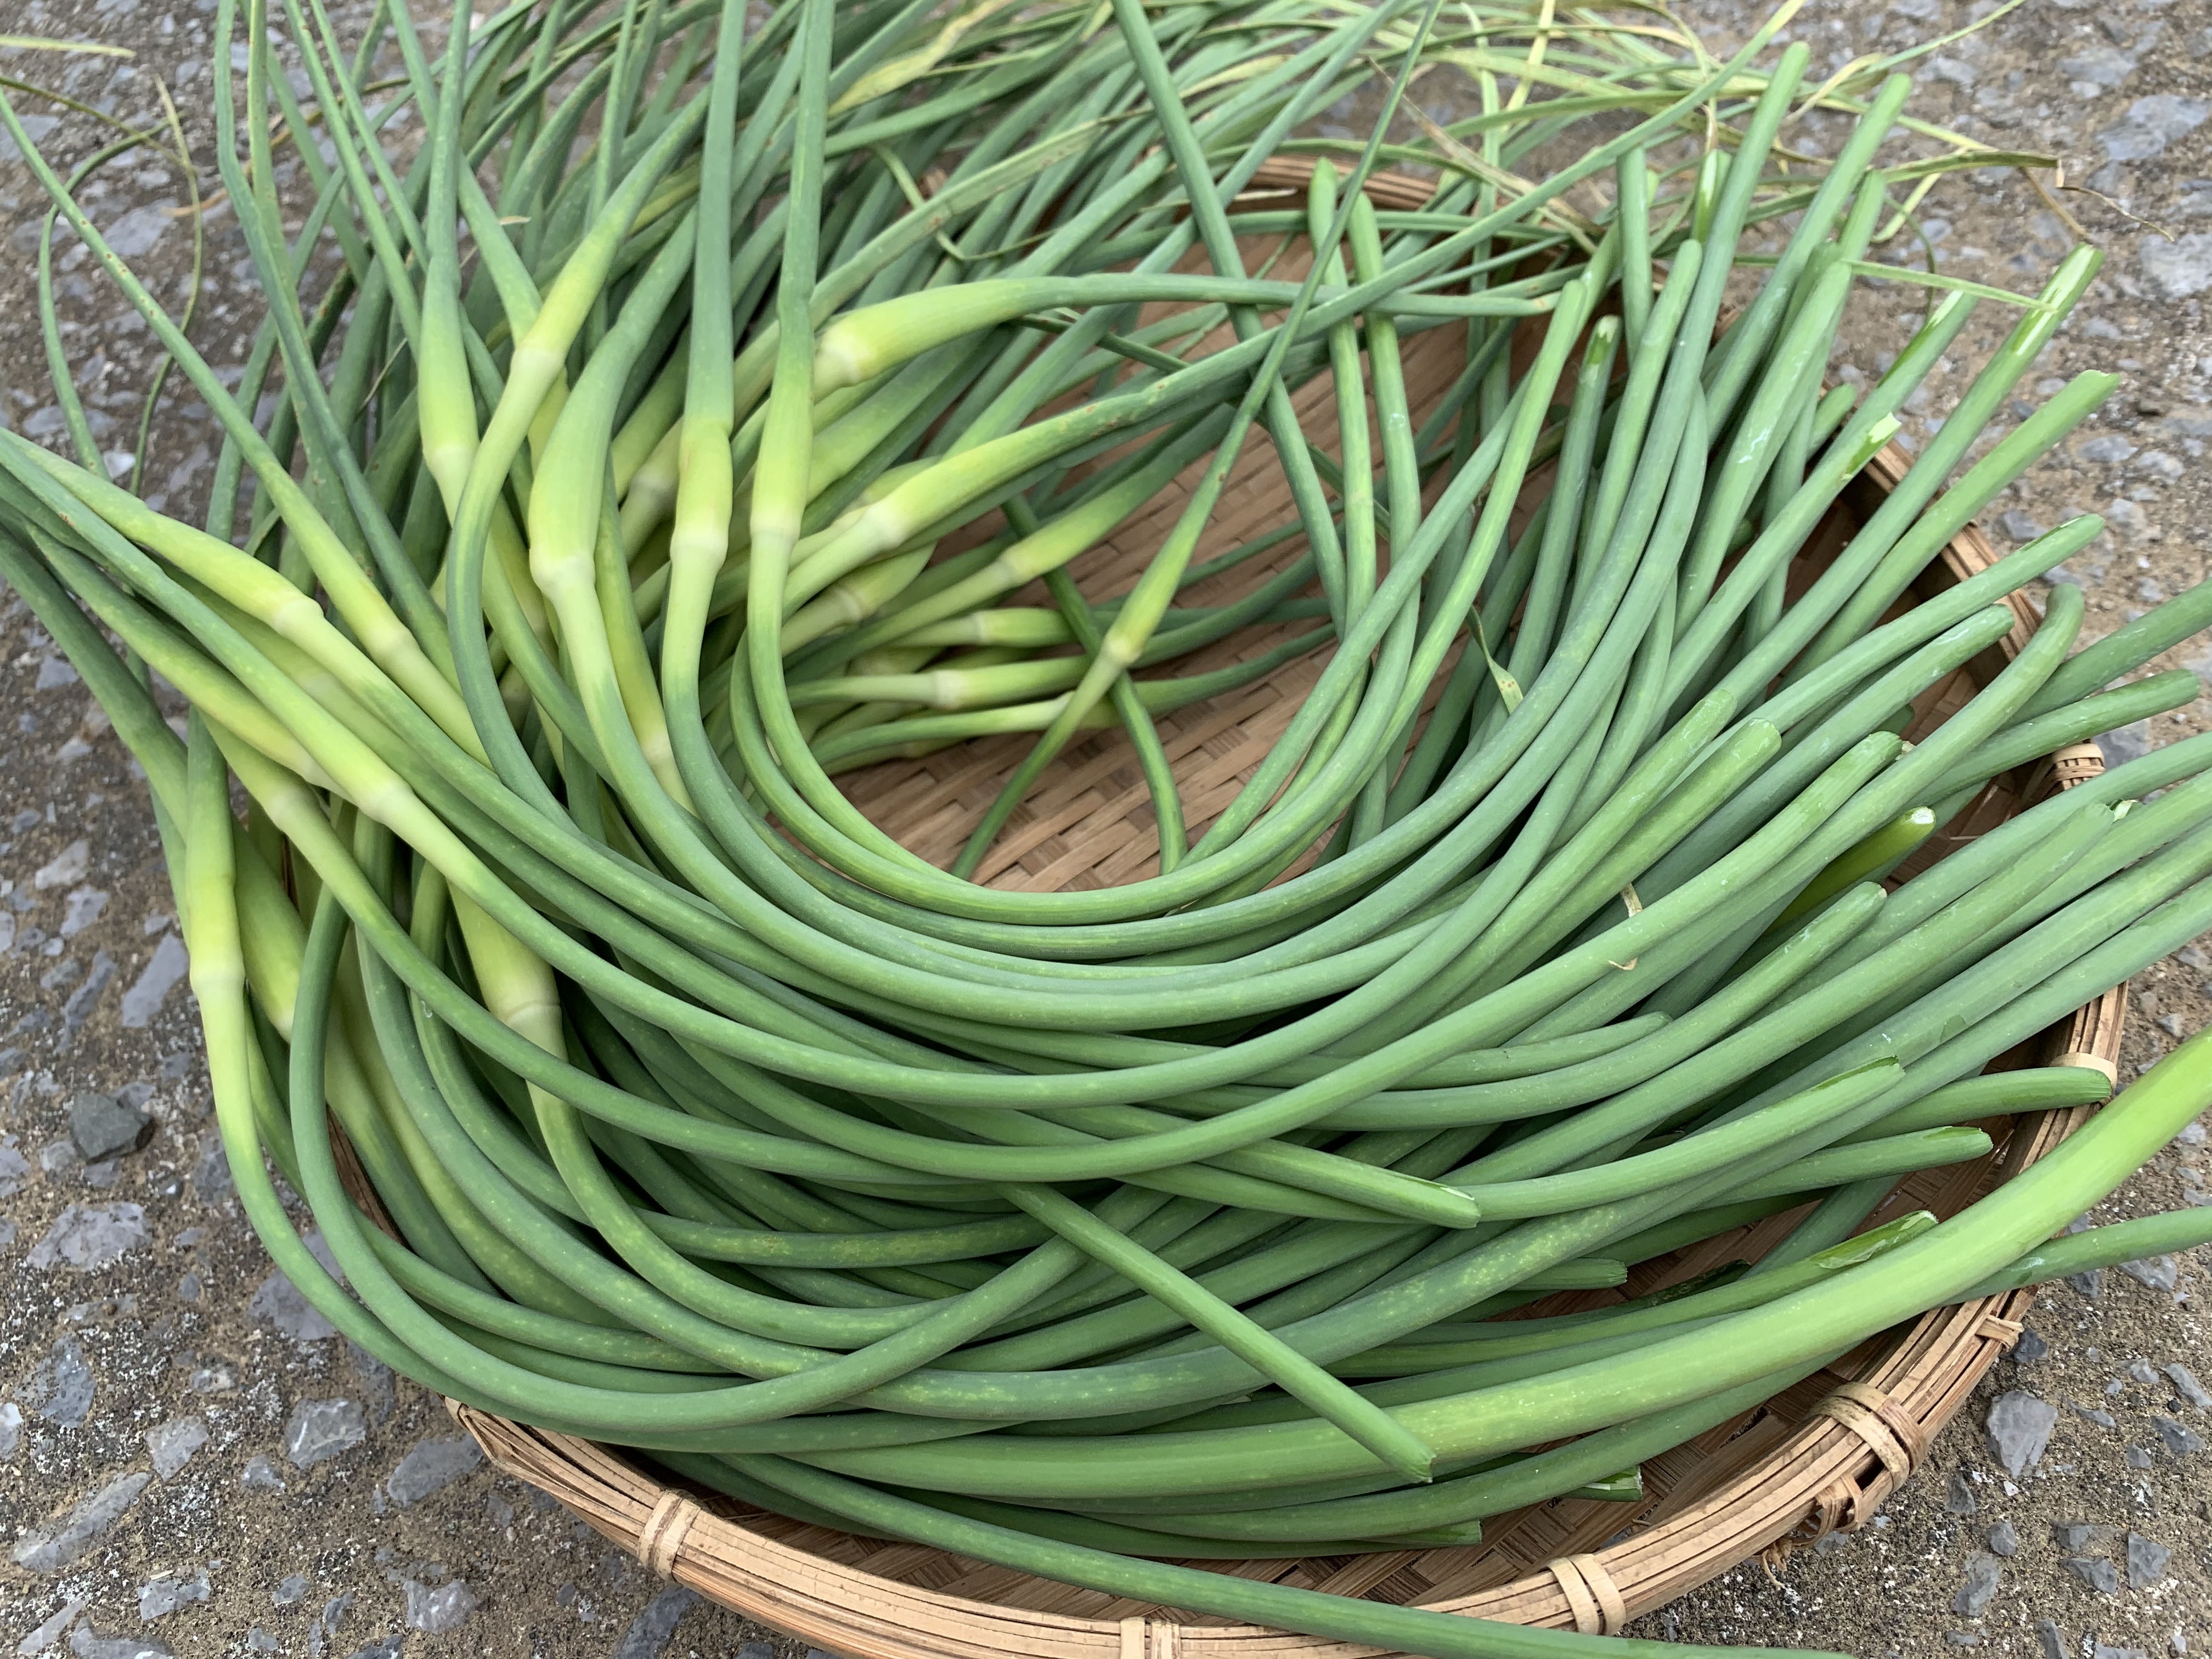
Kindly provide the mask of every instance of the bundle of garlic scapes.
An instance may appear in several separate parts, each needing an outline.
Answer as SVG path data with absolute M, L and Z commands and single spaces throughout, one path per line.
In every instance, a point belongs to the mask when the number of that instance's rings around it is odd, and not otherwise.
M 2199 1038 L 2047 1158 L 1948 1222 L 1911 1212 L 1864 1230 L 1906 1176 L 1988 1152 L 1992 1117 L 2105 1099 L 2101 1072 L 1984 1067 L 2212 923 L 2212 736 L 2179 741 L 2036 805 L 1905 881 L 1883 881 L 2014 768 L 2197 696 L 2186 672 L 2114 684 L 2212 621 L 2208 586 L 2074 653 L 2081 597 L 2065 586 L 2005 670 L 1915 744 L 1913 703 L 2014 629 L 2014 595 L 2100 532 L 2085 517 L 1900 612 L 1895 604 L 1970 516 L 2094 411 L 2114 382 L 2088 374 L 1982 442 L 2097 266 L 2083 250 L 2028 297 L 1945 277 L 1914 338 L 1863 396 L 1821 380 L 1852 285 L 1945 169 L 2019 162 L 1903 118 L 1908 82 L 1883 65 L 1814 87 L 1779 16 L 1725 63 L 1668 30 L 1515 4 L 1455 20 L 1433 3 L 968 6 L 788 0 L 748 33 L 739 0 L 458 13 L 438 63 L 395 3 L 353 49 L 284 0 L 308 93 L 275 71 L 266 0 L 222 0 L 216 62 L 243 32 L 244 107 L 220 100 L 218 161 L 270 309 L 234 394 L 109 248 L 0 96 L 0 123 L 228 438 L 205 527 L 165 517 L 110 481 L 65 381 L 76 463 L 0 432 L 0 567 L 90 683 L 145 770 L 179 890 L 224 1139 L 252 1224 L 315 1306 L 369 1352 L 459 1401 L 646 1451 L 677 1474 L 781 1511 L 1168 1605 L 1435 1656 L 1538 1655 L 1585 1640 L 1194 1570 L 1188 1559 L 1341 1554 L 1472 1541 L 1484 1517 L 1562 1494 L 1634 1498 L 1637 1468 L 1927 1307 L 2212 1237 L 2212 1212 L 2147 1218 L 2051 1241 L 2212 1099 Z M 1044 892 L 970 880 L 1048 767 L 1097 728 L 1133 746 L 1158 818 L 1156 870 L 1123 885 Z M 949 871 L 920 859 L 859 812 L 834 779 L 868 762 L 1011 732 L 1035 738 Z M 1311 689 L 1232 799 L 1190 826 L 1157 718 L 1313 658 Z M 1798 556 L 1978 306 L 2020 319 L 1887 499 L 1816 576 Z M 1505 1318 L 1553 1290 L 1620 1285 L 1633 1265 L 1784 1211 L 1798 1223 L 1753 1268 L 1549 1318 Z M 1199 556 L 1237 465 L 1270 468 L 1291 512 L 1264 535 Z M 1082 557 L 1162 498 L 1182 505 L 1133 583 L 1086 593 Z M 1389 142 L 1427 72 L 1464 77 L 1481 112 Z M 1404 355 L 1447 340 L 1465 367 L 1432 409 L 1409 401 Z M 291 240 L 274 185 L 281 125 L 316 195 Z M 1420 208 L 1377 207 L 1366 187 L 1382 165 L 1436 170 Z M 1825 165 L 1782 142 L 1808 107 L 1851 118 Z M 301 1242 L 270 1167 L 313 1211 L 345 1284 Z M 391 1224 L 374 1225 L 340 1180 L 337 1122 Z M 1364 143 L 1311 136 L 1344 98 L 1376 111 Z M 312 309 L 300 286 L 328 228 L 343 264 Z M 1334 453 L 1301 426 L 1295 392 L 1331 397 Z M 1263 645 L 1201 672 L 1175 665 L 1250 629 Z M 1877 167 L 1900 119 L 1939 153 Z M 164 722 L 152 674 L 191 705 L 185 737 Z

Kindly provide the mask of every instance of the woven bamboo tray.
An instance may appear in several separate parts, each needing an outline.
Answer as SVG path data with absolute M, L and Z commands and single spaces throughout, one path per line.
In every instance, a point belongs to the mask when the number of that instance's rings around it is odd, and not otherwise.
M 1644 1466 L 1644 1496 L 1634 1504 L 1561 1499 L 1494 1519 L 1480 1544 L 1350 1557 L 1188 1564 L 1303 1587 L 1520 1623 L 1608 1634 L 1752 1557 L 1863 1524 L 1922 1459 L 1929 1443 L 2018 1334 L 2033 1294 L 2020 1291 L 1936 1311 L 1882 1334 L 1773 1401 Z M 1376 1650 L 1134 1604 L 921 1546 L 860 1539 L 670 1486 L 620 1451 L 453 1406 L 494 1463 L 550 1493 L 639 1560 L 717 1602 L 833 1651 L 869 1659 L 1366 1659 Z M 1073 889 L 1128 882 L 1157 869 L 1157 842 L 1148 798 L 1127 743 L 1104 732 L 1069 750 L 1042 778 L 977 877 L 1002 889 Z M 909 848 L 946 862 L 1029 744 L 1010 737 L 870 766 L 841 779 L 853 800 Z M 1194 840 L 1255 767 L 1319 672 L 1320 656 L 1297 660 L 1242 691 L 1162 719 Z M 1910 1178 L 1869 1225 L 1916 1207 L 1949 1216 L 2054 1146 L 2088 1116 L 2085 1108 L 1987 1123 L 1997 1146 L 1985 1159 Z M 2095 776 L 2104 764 L 2096 745 L 2084 743 L 1996 781 L 1970 811 L 1916 856 L 1907 875 L 2047 793 Z M 1802 1212 L 1791 1212 L 1638 1267 L 1618 1291 L 1562 1293 L 1527 1310 L 1541 1315 L 1640 1295 L 1772 1247 Z M 1994 1064 L 1993 1070 L 2067 1060 L 2116 1073 L 2124 1004 L 2123 986 Z M 1255 436 L 1198 556 L 1203 559 L 1291 515 L 1263 439 Z M 1173 489 L 1073 570 L 1089 592 L 1115 592 L 1132 579 L 1182 503 Z M 1910 463 L 1893 447 L 1877 457 L 1799 556 L 1793 574 L 1809 582 Z M 1919 699 L 1913 736 L 1938 724 L 2018 652 L 2040 619 L 2032 604 L 2014 595 L 2017 625 L 2005 640 Z M 1463 362 L 1459 331 L 1440 328 L 1408 339 L 1406 374 L 1417 417 L 1443 395 Z M 1996 555 L 1969 526 L 1900 604 L 1917 602 L 1986 567 Z M 1324 376 L 1297 399 L 1308 434 L 1334 447 L 1334 394 Z M 1276 641 L 1248 629 L 1174 672 L 1198 672 L 1257 653 Z M 1222 603 L 1267 574 L 1248 567 L 1184 598 L 1188 604 Z M 1428 185 L 1386 177 L 1370 186 L 1384 206 L 1419 205 Z M 1261 176 L 1261 186 L 1296 187 L 1292 168 Z

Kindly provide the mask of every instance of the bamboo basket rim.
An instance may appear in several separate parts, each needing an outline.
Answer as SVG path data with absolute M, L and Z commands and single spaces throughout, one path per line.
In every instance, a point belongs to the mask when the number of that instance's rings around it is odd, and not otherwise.
M 1651 1506 L 1608 1505 L 1630 1517 L 1602 1540 L 1565 1536 L 1559 1552 L 1507 1583 L 1416 1600 L 1425 1607 L 1516 1624 L 1609 1634 L 1753 1557 L 1792 1550 L 1865 1523 L 1921 1463 L 1935 1438 L 2021 1333 L 2034 1293 L 2023 1289 L 1934 1310 L 1869 1340 L 1845 1359 L 1705 1437 L 1716 1452 Z M 543 1431 L 449 1400 L 444 1403 L 495 1467 L 545 1492 L 643 1565 L 720 1605 L 830 1650 L 867 1659 L 1000 1659 L 1011 1653 L 1045 1659 L 1381 1659 L 1389 1650 L 1249 1626 L 1182 1622 L 1169 1610 L 1121 1604 L 1118 1617 L 1086 1617 L 954 1594 L 890 1575 L 939 1551 L 921 1545 L 872 1546 L 864 1563 L 841 1561 L 774 1534 L 842 1538 L 665 1483 L 614 1449 L 577 1437 Z M 1954 1174 L 1943 1188 L 1952 1209 L 2045 1155 L 2094 1114 L 2087 1107 L 2023 1115 L 1994 1152 Z M 2091 1065 L 2117 1080 L 2127 988 L 2122 983 L 2041 1035 L 2029 1063 Z M 2051 789 L 2072 787 L 2104 770 L 2103 753 L 2094 742 L 2070 745 L 2036 765 L 1994 822 Z M 1971 523 L 1942 550 L 1941 567 L 1956 582 L 1995 562 L 1995 551 Z M 1321 1588 L 1373 1594 L 1399 1560 L 1442 1550 L 1360 1557 Z M 1433 186 L 1406 174 L 1381 174 L 1367 182 L 1378 206 L 1419 208 Z M 1853 488 L 1887 493 L 1908 471 L 1911 459 L 1893 443 L 1874 458 Z M 1272 161 L 1254 180 L 1254 193 L 1300 189 L 1310 164 Z M 1990 654 L 2015 655 L 2042 619 L 2031 600 L 2010 595 L 2017 623 Z M 347 1187 L 374 1219 L 381 1210 L 335 1125 Z M 1042 1583 L 1005 1571 L 1006 1583 Z M 1979 803 L 1960 822 L 1981 822 Z

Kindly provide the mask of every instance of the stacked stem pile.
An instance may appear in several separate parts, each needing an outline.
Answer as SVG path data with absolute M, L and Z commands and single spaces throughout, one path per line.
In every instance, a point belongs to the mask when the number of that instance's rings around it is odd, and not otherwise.
M 1869 1221 L 1910 1174 L 1987 1153 L 1990 1119 L 2105 1098 L 2100 1071 L 1984 1067 L 2212 923 L 2212 737 L 2185 739 L 2036 805 L 1902 883 L 1908 856 L 2016 768 L 2197 696 L 2190 674 L 2128 675 L 2212 619 L 2200 588 L 2078 652 L 2079 589 L 1933 733 L 1905 742 L 1915 710 L 2015 629 L 2014 596 L 2100 533 L 2085 517 L 1901 611 L 1898 603 L 1969 518 L 2094 411 L 2114 380 L 2085 373 L 2006 428 L 2030 366 L 2097 270 L 2085 249 L 2028 297 L 1942 276 L 1911 343 L 1863 393 L 1823 384 L 1846 303 L 1942 171 L 2020 162 L 1912 121 L 1892 64 L 1816 83 L 1777 19 L 1726 62 L 1646 15 L 1494 7 L 792 1 L 749 23 L 738 0 L 521 5 L 427 43 L 397 3 L 348 46 L 314 0 L 222 0 L 217 162 L 270 308 L 234 391 L 128 271 L 1 101 L 0 122 L 228 439 L 204 525 L 165 518 L 109 479 L 49 332 L 76 460 L 0 433 L 0 566 L 89 681 L 147 773 L 186 927 L 221 1123 L 244 1205 L 278 1262 L 349 1338 L 430 1388 L 506 1415 L 641 1449 L 682 1475 L 800 1518 L 945 1547 L 1123 1595 L 1431 1655 L 1533 1654 L 1581 1641 L 1194 1570 L 1181 1561 L 1401 1550 L 1476 1540 L 1482 1518 L 1564 1494 L 1635 1498 L 1638 1468 L 1931 1305 L 2203 1240 L 2212 1217 L 2153 1218 L 2050 1243 L 2207 1103 L 2212 1068 L 2192 1043 L 2042 1162 L 1955 1218 Z M 1127 884 L 1041 892 L 970 880 L 1053 763 L 1099 728 L 1131 748 L 1153 801 L 1158 863 Z M 1029 746 L 949 870 L 917 857 L 854 809 L 835 778 L 869 762 L 1015 733 Z M 1310 657 L 1311 688 L 1231 799 L 1190 822 L 1158 719 Z M 1832 556 L 1800 556 L 1979 307 L 2018 318 L 1889 495 Z M 1784 1211 L 1800 1218 L 1768 1256 L 1664 1294 L 1533 1318 L 1524 1306 Z M 1162 500 L 1181 505 L 1133 581 L 1086 591 L 1085 556 Z M 1235 474 L 1285 504 L 1265 533 L 1203 550 Z M 1419 209 L 1377 208 L 1366 186 L 1383 163 L 1435 177 Z M 1407 356 L 1446 350 L 1458 367 L 1442 401 L 1414 406 Z M 388 1229 L 347 1196 L 334 1123 L 358 1157 Z M 275 1176 L 306 1203 L 346 1283 L 302 1244 Z M 1449 84 L 1477 112 L 1447 127 L 1419 109 Z M 296 149 L 304 201 L 279 198 L 279 135 Z

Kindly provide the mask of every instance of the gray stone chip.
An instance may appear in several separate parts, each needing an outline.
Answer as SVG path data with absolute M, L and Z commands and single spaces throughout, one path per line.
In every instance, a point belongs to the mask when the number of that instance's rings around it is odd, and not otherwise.
M 164 1482 L 174 1478 L 210 1437 L 207 1424 L 198 1416 L 186 1416 L 168 1420 L 147 1431 L 145 1438 L 156 1473 Z
M 279 1492 L 285 1490 L 285 1483 L 269 1458 L 258 1454 L 248 1458 L 241 1473 L 241 1484 L 248 1488 Z
M 142 204 L 127 211 L 106 228 L 105 235 L 116 253 L 125 259 L 140 258 L 151 252 L 155 246 L 171 228 L 174 222 L 163 204 Z
M 693 1607 L 700 1604 L 702 1597 L 686 1587 L 672 1584 L 660 1590 L 637 1615 L 613 1649 L 611 1659 L 659 1659 L 672 1639 L 677 1626 Z
M 26 1257 L 30 1267 L 46 1271 L 63 1263 L 80 1272 L 94 1272 L 112 1264 L 150 1237 L 141 1205 L 120 1201 L 104 1205 L 69 1204 Z
M 2011 1390 L 2002 1395 L 1992 1404 L 1986 1419 L 1986 1433 L 1992 1449 L 2006 1473 L 2016 1479 L 2037 1465 L 2044 1455 L 2058 1414 L 2056 1407 L 2023 1390 Z
M 304 1344 L 319 1341 L 337 1334 L 336 1329 L 288 1277 L 279 1270 L 272 1273 L 258 1285 L 248 1305 L 248 1316 L 257 1322 L 272 1327 L 287 1338 Z M 337 1278 L 334 1257 L 319 1231 L 309 1231 L 303 1240 L 313 1255 Z
M 404 1508 L 420 1502 L 462 1478 L 483 1462 L 481 1450 L 474 1438 L 465 1436 L 450 1438 L 421 1440 L 403 1457 L 386 1483 L 386 1491 L 394 1503 Z
M 2169 1548 L 2142 1534 L 2131 1531 L 2127 1535 L 2126 1555 L 2129 1583 L 2136 1589 L 2147 1589 L 2162 1581 L 2166 1576 L 2172 1553 Z
M 2167 144 L 2193 131 L 2212 114 L 2212 105 L 2203 100 L 2170 94 L 2157 94 L 2132 101 L 2123 121 L 2097 134 L 2096 141 L 2110 161 L 2123 161 L 2147 160 L 2162 154 Z
M 322 1633 L 334 1633 L 349 1612 L 355 1599 L 355 1592 L 348 1589 L 330 1599 L 325 1605 L 316 1620 L 316 1629 Z
M 103 1094 L 84 1091 L 75 1097 L 69 1109 L 69 1128 L 71 1139 L 86 1163 L 93 1163 L 143 1148 L 156 1127 L 154 1120 L 142 1110 Z
M 185 1607 L 208 1600 L 212 1590 L 207 1572 L 203 1568 L 189 1577 L 163 1576 L 141 1587 L 137 1595 L 140 1619 L 149 1622 L 167 1616 Z
M 2062 1548 L 2070 1554 L 2081 1554 L 2094 1550 L 2107 1548 L 2118 1540 L 2118 1528 L 2103 1524 L 2076 1521 L 2065 1521 L 2052 1523 L 2052 1535 Z
M 2212 234 L 2193 233 L 2182 235 L 2171 243 L 2148 235 L 2142 240 L 2138 259 L 2150 283 L 2169 299 L 2182 299 L 2202 292 L 2212 285 Z
M 2172 1255 L 2161 1255 L 2120 1264 L 2121 1271 L 2148 1288 L 2160 1292 L 2171 1293 L 2178 1285 L 2179 1273 L 2177 1263 Z
M 83 1610 L 85 1604 L 82 1599 L 74 1599 L 68 1601 L 18 1641 L 16 1651 L 19 1655 L 32 1656 L 44 1653 L 59 1640 Z
M 480 1598 L 460 1579 L 432 1589 L 410 1579 L 404 1582 L 406 1602 L 405 1620 L 409 1626 L 434 1635 L 459 1627 L 480 1605 Z
M 2010 1521 L 2002 1521 L 1990 1528 L 1985 1535 L 1988 1547 L 1996 1556 L 2008 1559 L 2016 1555 L 2020 1547 L 2018 1534 Z
M 121 1000 L 119 1024 L 126 1029 L 143 1028 L 151 1024 L 171 992 L 188 972 L 189 960 L 185 946 L 174 933 L 165 933 L 137 980 L 125 990 Z
M 2062 1565 L 2082 1583 L 2091 1589 L 2109 1595 L 2117 1595 L 2121 1588 L 2118 1570 L 2112 1562 L 2101 1558 L 2069 1557 L 2063 1558 Z
M 70 1651 L 80 1659 L 176 1659 L 173 1649 L 152 1638 L 139 1636 L 105 1636 L 88 1623 L 81 1623 L 70 1632 Z
M 127 1511 L 154 1478 L 149 1472 L 139 1471 L 119 1474 L 80 1502 L 58 1521 L 29 1529 L 20 1537 L 10 1553 L 17 1565 L 33 1573 L 50 1573 L 61 1570 L 80 1557 Z
M 1969 1560 L 1962 1584 L 1954 1599 L 1954 1608 L 1955 1613 L 1969 1617 L 1979 1617 L 1996 1594 L 2001 1580 L 2001 1565 L 1994 1555 L 1978 1553 Z
M 2190 1406 L 2200 1410 L 2212 1408 L 2212 1393 L 2209 1393 L 2188 1367 L 2178 1362 L 2166 1364 L 2163 1370 L 2179 1396 Z
M 2190 1455 L 2203 1450 L 2206 1442 L 2193 1431 L 2173 1418 L 2162 1415 L 2154 1415 L 2149 1419 L 2154 1430 L 2166 1450 L 2176 1455 Z
M 18 118 L 27 137 L 35 143 L 41 143 L 59 124 L 58 117 L 26 114 Z M 0 134 L 0 161 L 11 161 L 20 158 L 21 153 L 11 135 Z M 21 244 L 17 244 L 20 250 L 35 249 L 37 243 L 35 235 L 25 249 Z M 27 221 L 26 228 L 37 231 L 36 223 Z
M 191 1184 L 202 1201 L 210 1201 L 222 1198 L 232 1189 L 233 1183 L 228 1167 L 227 1153 L 216 1132 L 210 1130 L 203 1135 L 191 1177 Z
M 33 1370 L 23 1395 L 24 1403 L 45 1420 L 62 1427 L 75 1427 L 85 1422 L 95 1392 L 95 1376 L 76 1337 L 66 1335 L 55 1344 L 48 1358 Z
M 2057 68 L 2071 80 L 2087 82 L 2092 88 L 2109 89 L 2120 86 L 2136 69 L 2138 58 L 2112 46 L 2098 44 L 2081 53 L 2060 59 Z
M 248 1304 L 248 1316 L 257 1322 L 272 1327 L 281 1334 L 295 1342 L 313 1343 L 337 1335 L 337 1330 L 281 1271 L 271 1273 L 257 1288 Z
M 363 1441 L 367 1432 L 365 1414 L 357 1401 L 342 1399 L 302 1400 L 294 1408 L 284 1429 L 283 1450 L 295 1468 L 305 1468 L 337 1455 Z

